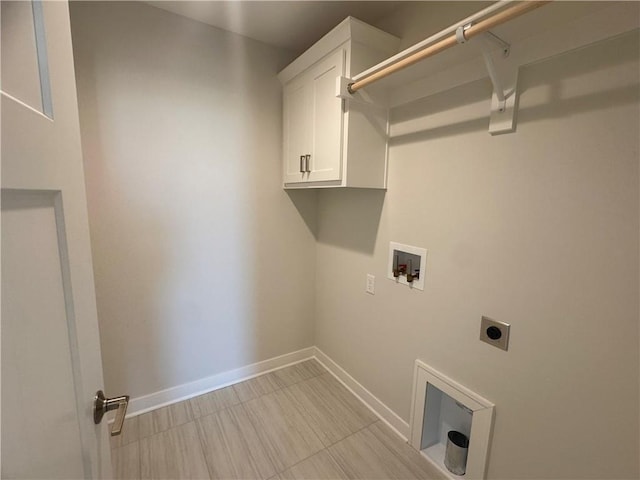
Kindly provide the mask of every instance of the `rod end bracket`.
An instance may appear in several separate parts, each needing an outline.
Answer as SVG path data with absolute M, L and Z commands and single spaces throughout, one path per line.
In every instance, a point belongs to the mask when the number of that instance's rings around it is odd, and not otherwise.
M 355 93 L 351 88 L 354 83 L 352 79 L 342 76 L 338 76 L 336 79 L 336 97 L 344 99 L 353 99 L 353 96 Z

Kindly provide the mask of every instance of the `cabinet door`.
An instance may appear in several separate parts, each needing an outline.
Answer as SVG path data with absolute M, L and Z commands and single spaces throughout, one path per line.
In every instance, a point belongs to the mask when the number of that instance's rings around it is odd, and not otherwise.
M 310 172 L 308 176 L 308 181 L 333 181 L 340 180 L 342 176 L 342 141 L 343 119 L 342 108 L 343 100 L 336 97 L 336 78 L 344 74 L 345 66 L 345 50 L 340 48 L 312 67 L 310 73 L 312 108 L 311 145 Z
M 284 183 L 299 183 L 307 180 L 306 163 L 300 160 L 301 155 L 311 155 L 310 131 L 311 127 L 311 86 L 307 76 L 296 79 L 285 86 L 283 93 L 283 128 L 284 142 L 283 146 L 284 162 Z

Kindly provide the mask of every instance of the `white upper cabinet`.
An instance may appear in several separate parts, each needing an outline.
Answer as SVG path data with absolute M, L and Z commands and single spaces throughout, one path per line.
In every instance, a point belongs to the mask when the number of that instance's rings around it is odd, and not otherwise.
M 285 188 L 351 187 L 372 188 L 386 188 L 388 121 L 386 102 L 382 99 L 362 99 L 345 101 L 337 96 L 337 79 L 343 76 L 349 77 L 362 71 L 397 51 L 399 39 L 353 18 L 349 17 L 321 39 L 278 75 L 284 86 L 283 97 L 283 145 L 284 167 L 283 183 Z
M 344 75 L 345 53 L 343 49 L 339 48 L 284 87 L 285 176 L 284 183 L 327 181 L 337 181 L 341 179 L 340 156 L 342 121 L 342 100 L 335 95 L 336 77 Z

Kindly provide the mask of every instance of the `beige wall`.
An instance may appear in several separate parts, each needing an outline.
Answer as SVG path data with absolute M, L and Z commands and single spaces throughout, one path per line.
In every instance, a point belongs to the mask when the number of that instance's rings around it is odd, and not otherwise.
M 282 192 L 280 145 L 281 89 L 274 74 L 288 62 L 286 55 L 265 45 L 192 22 L 140 3 L 72 3 L 71 8 L 94 260 L 106 382 L 109 391 L 140 396 L 316 344 L 398 414 L 408 421 L 413 363 L 417 357 L 497 404 L 488 478 L 638 478 L 639 317 L 638 36 L 626 36 L 522 69 L 518 133 L 496 137 L 487 134 L 490 82 L 475 82 L 393 111 L 393 122 L 399 132 L 390 145 L 389 191 L 328 190 L 316 192 Z M 421 1 L 378 25 L 402 37 L 404 47 L 478 9 L 478 4 L 454 3 L 440 9 Z M 429 249 L 425 292 L 410 291 L 385 279 L 389 240 Z M 512 323 L 511 349 L 505 353 L 478 341 L 481 314 Z M 376 274 L 376 296 L 364 293 L 366 273 Z
M 518 133 L 494 137 L 488 135 L 489 81 L 475 82 L 392 111 L 393 124 L 404 132 L 391 140 L 388 191 L 321 191 L 318 213 L 316 345 L 408 422 L 414 359 L 420 359 L 496 404 L 496 415 L 488 478 L 638 478 L 639 332 L 638 277 L 639 247 L 639 52 L 638 32 L 522 69 Z M 389 240 L 429 249 L 425 292 L 412 291 L 385 278 Z M 424 5 L 417 4 L 380 24 L 397 34 L 426 35 L 448 24 L 434 26 Z M 482 314 L 512 324 L 509 352 L 501 351 L 477 340 Z M 376 296 L 365 294 L 365 274 L 376 274 Z
M 290 59 L 286 53 L 254 41 L 200 24 L 143 4 L 112 2 L 70 3 L 97 294 L 106 387 L 113 394 L 127 393 L 137 397 L 313 345 L 314 279 L 314 237 L 289 196 L 281 189 L 281 87 L 275 75 Z M 297 197 L 298 208 L 313 207 L 313 198 Z

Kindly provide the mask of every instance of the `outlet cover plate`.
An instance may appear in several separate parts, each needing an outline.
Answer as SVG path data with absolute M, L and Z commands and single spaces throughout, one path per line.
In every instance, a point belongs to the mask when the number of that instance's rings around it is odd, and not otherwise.
M 424 287 L 426 271 L 426 267 L 428 250 L 418 247 L 402 244 L 395 242 L 390 242 L 389 251 L 389 255 L 387 273 L 387 278 L 399 284 L 405 285 L 413 289 L 424 291 Z M 397 278 L 393 276 L 394 260 L 394 251 L 397 251 L 404 252 L 421 257 L 420 258 L 420 269 L 418 279 L 412 282 L 408 282 L 405 275 L 401 275 Z
M 366 293 L 373 295 L 375 294 L 375 276 L 371 274 L 367 274 L 366 291 Z
M 491 345 L 506 351 L 508 350 L 510 328 L 510 324 L 494 320 L 486 316 L 482 316 L 481 323 L 480 340 Z

